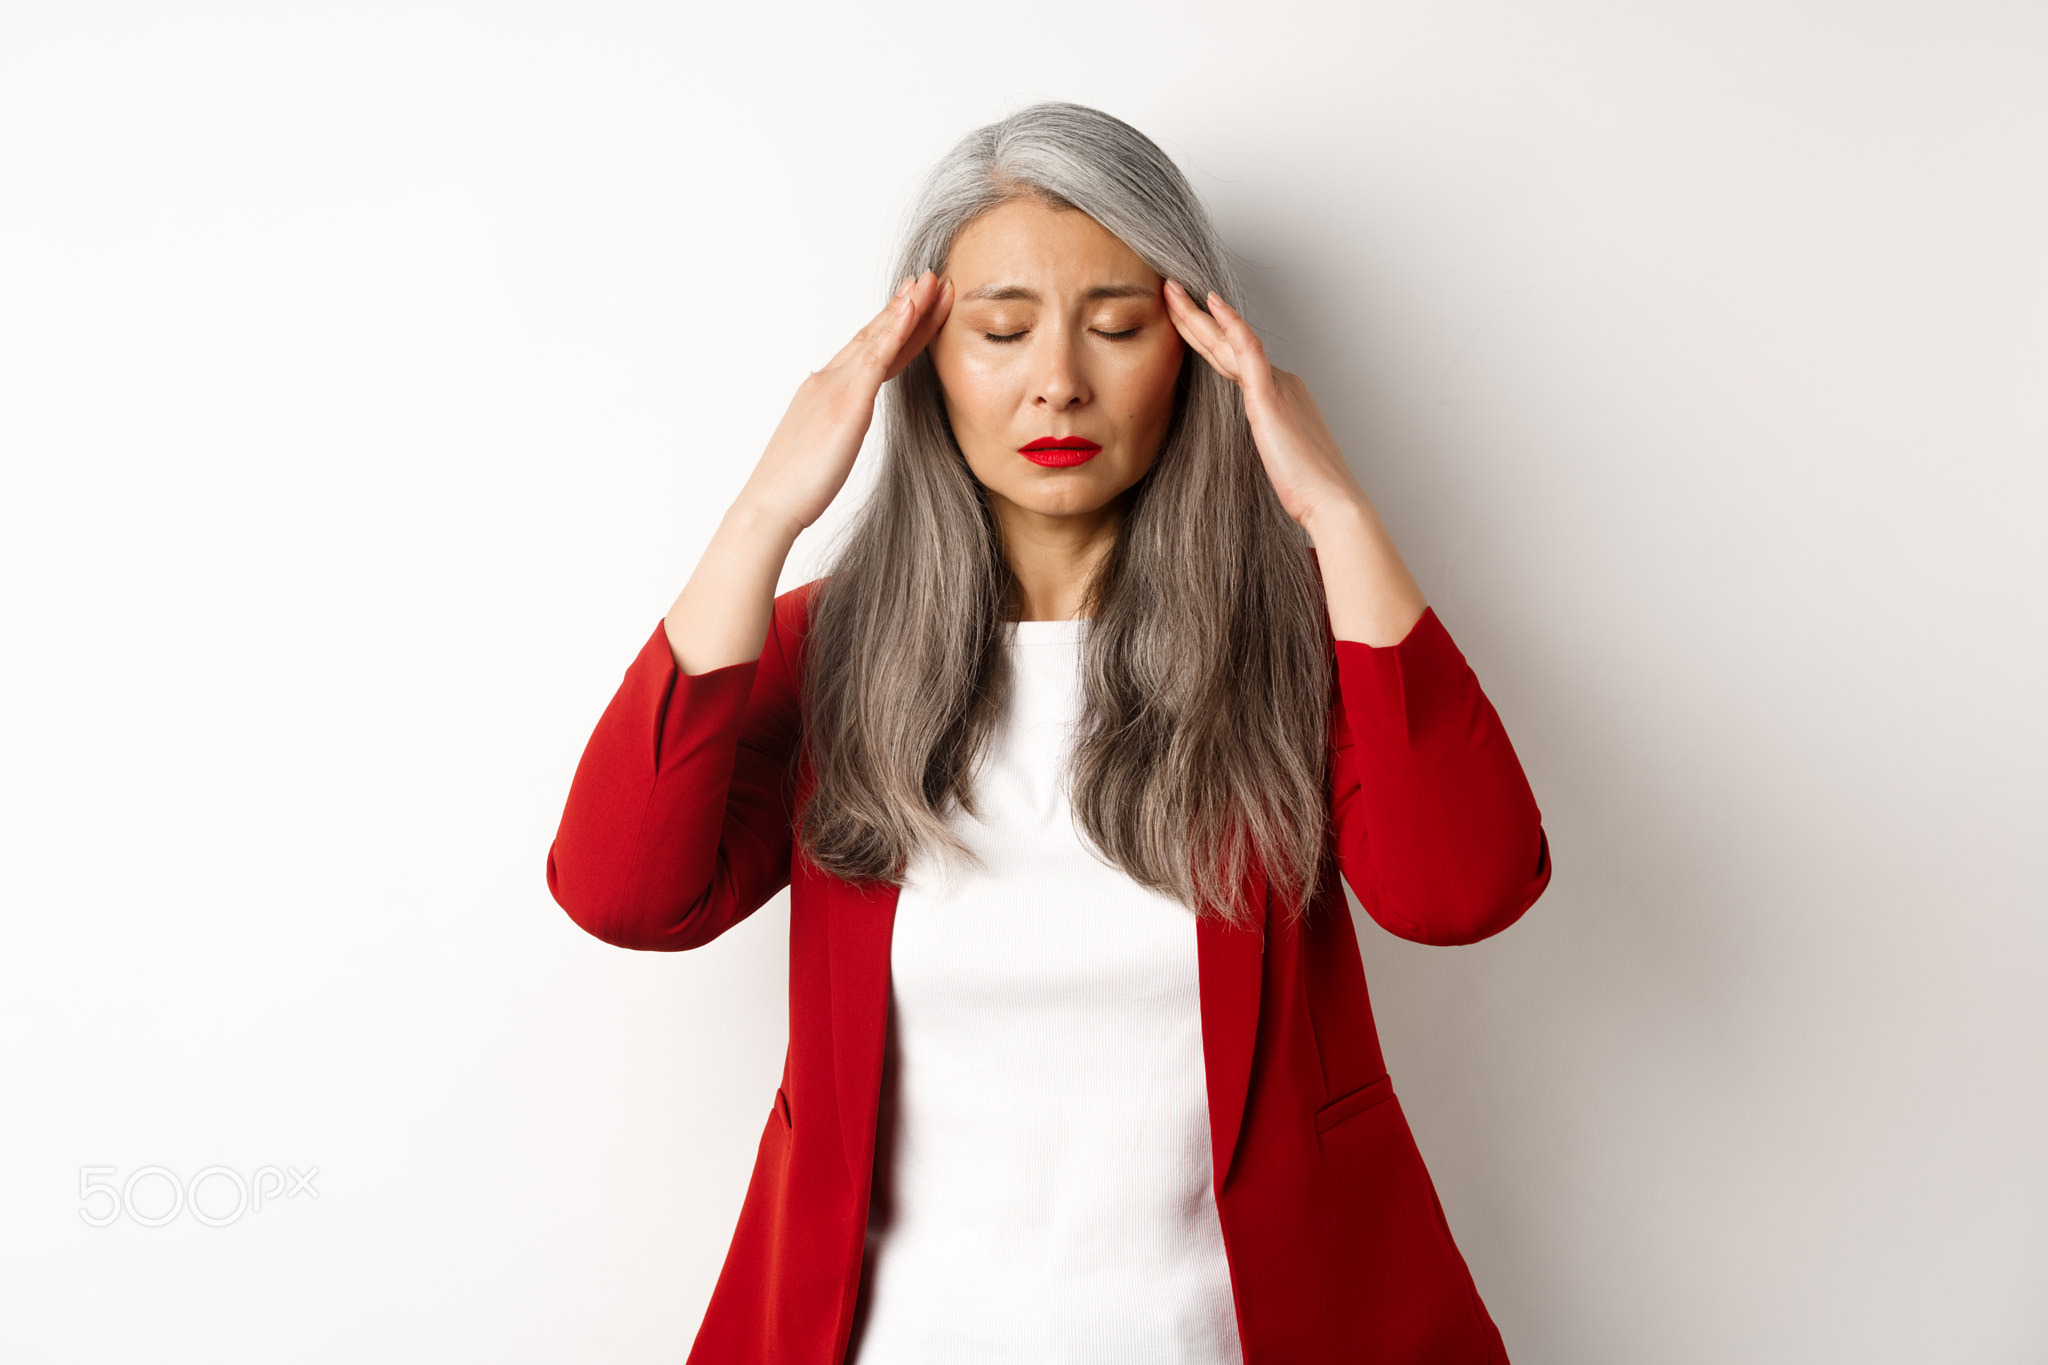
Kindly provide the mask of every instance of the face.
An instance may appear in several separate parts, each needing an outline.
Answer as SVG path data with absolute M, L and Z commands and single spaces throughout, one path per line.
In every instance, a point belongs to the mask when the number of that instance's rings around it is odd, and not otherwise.
M 953 282 L 953 308 L 930 347 L 953 430 L 973 474 L 989 491 L 1005 529 L 1046 519 L 1098 522 L 1117 515 L 1123 494 L 1151 467 L 1170 425 L 1184 345 L 1165 308 L 1162 279 L 1120 240 L 1080 210 L 1055 210 L 1034 199 L 1018 199 L 989 212 L 960 232 L 942 274 Z

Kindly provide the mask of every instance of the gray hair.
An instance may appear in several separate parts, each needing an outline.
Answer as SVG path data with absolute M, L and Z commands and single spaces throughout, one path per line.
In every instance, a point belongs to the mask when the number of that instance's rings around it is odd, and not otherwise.
M 1130 492 L 1118 536 L 1093 585 L 1071 783 L 1077 824 L 1099 854 L 1143 885 L 1232 924 L 1257 921 L 1240 888 L 1255 867 L 1288 913 L 1302 914 L 1326 870 L 1326 727 L 1333 683 L 1320 583 L 1301 533 L 1281 508 L 1255 450 L 1239 391 L 1189 348 L 1179 377 L 1173 422 L 1153 466 Z M 1015 584 L 987 497 L 954 440 L 931 357 L 922 354 L 885 389 L 879 478 L 811 602 L 805 666 L 806 742 L 817 782 L 798 819 L 802 850 L 818 867 L 849 880 L 899 882 L 915 854 L 966 851 L 946 821 L 955 808 L 972 813 L 971 776 L 1002 715 L 1010 687 L 1001 624 L 1015 614 Z M 944 265 L 960 231 L 997 205 L 1025 196 L 1087 214 L 1192 296 L 1238 296 L 1223 246 L 1194 190 L 1162 150 L 1132 126 L 1085 106 L 1047 102 L 970 133 L 931 172 L 914 206 L 894 280 Z

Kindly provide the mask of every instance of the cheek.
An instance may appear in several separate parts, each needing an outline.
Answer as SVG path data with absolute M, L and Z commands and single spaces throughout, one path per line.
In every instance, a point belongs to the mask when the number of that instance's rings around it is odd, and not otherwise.
M 1000 368 L 967 357 L 957 348 L 936 343 L 932 349 L 932 357 L 956 435 L 965 442 L 981 431 L 1001 424 L 1012 406 L 1009 394 L 1010 385 Z
M 1171 417 L 1185 348 L 1177 334 L 1169 333 L 1166 341 L 1132 357 L 1119 376 L 1118 407 L 1127 421 L 1153 435 L 1161 434 Z

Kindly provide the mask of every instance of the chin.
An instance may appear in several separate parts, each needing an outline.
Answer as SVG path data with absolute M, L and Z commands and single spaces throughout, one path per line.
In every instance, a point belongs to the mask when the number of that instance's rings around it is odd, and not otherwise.
M 1124 489 L 1103 487 L 1091 481 L 1067 478 L 1033 482 L 1033 486 L 997 491 L 1017 507 L 1035 514 L 1049 517 L 1093 515 L 1119 498 Z
M 1031 508 L 1040 515 L 1051 517 L 1091 516 L 1101 511 L 1112 500 L 1106 499 L 1094 500 L 1067 500 Z
M 981 478 L 984 487 L 1021 510 L 1047 517 L 1093 515 L 1121 499 L 1142 476 L 1143 470 L 1132 476 L 1129 471 L 1098 468 L 1093 460 L 1087 465 L 1065 469 L 1035 470 L 1023 477 L 1006 477 L 996 481 Z

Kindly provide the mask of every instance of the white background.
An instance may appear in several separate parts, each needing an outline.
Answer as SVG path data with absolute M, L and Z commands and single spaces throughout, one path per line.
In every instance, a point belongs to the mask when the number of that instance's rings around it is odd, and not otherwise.
M 1133 120 L 1181 161 L 1243 259 L 1249 313 L 1313 390 L 1516 740 L 1553 837 L 1556 882 L 1521 925 L 1478 948 L 1423 949 L 1360 925 L 1393 1074 L 1480 1286 L 1519 1363 L 2036 1362 L 2048 1357 L 2048 933 L 2042 916 L 2044 489 L 2048 414 L 2048 11 L 2033 3 L 1618 2 L 902 5 L 348 4 L 16 4 L 0 9 L 0 563 L 4 1120 L 0 1125 L 0 1353 L 15 1361 L 655 1361 L 681 1358 L 711 1289 L 782 1064 L 786 912 L 779 901 L 703 952 L 634 955 L 584 936 L 547 896 L 543 860 L 581 744 L 800 380 L 881 302 L 893 233 L 916 178 L 960 133 L 1038 98 L 1074 98 Z M 223 1226 L 84 1225 L 79 1169 L 318 1167 L 315 1189 Z

